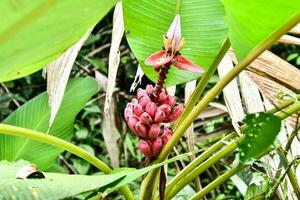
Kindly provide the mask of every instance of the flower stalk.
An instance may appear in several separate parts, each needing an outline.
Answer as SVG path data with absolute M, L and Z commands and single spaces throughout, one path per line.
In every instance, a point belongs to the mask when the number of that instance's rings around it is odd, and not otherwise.
M 159 96 L 162 91 L 163 87 L 164 89 L 164 84 L 167 77 L 168 72 L 171 66 L 171 62 L 167 63 L 162 67 L 160 72 L 159 75 L 156 85 L 154 89 L 154 96 L 157 97 Z

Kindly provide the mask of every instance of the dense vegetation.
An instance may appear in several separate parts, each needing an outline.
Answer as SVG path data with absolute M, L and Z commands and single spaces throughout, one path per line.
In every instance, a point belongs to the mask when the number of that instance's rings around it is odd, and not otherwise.
M 249 2 L 229 0 L 197 1 L 144 1 L 124 0 L 122 4 L 115 1 L 93 0 L 85 4 L 79 0 L 63 2 L 40 0 L 27 6 L 26 0 L 18 1 L 6 0 L 0 3 L 4 24 L 0 31 L 0 140 L 0 199 L 64 199 L 68 198 L 83 199 L 173 199 L 300 199 L 299 175 L 299 124 L 300 58 L 299 37 L 300 7 L 297 0 L 285 2 L 269 0 L 263 3 L 258 0 Z M 136 96 L 140 88 L 145 89 L 147 85 L 159 86 L 159 79 L 168 62 L 158 66 L 159 70 L 145 64 L 145 60 L 164 46 L 168 30 L 177 13 L 181 18 L 179 24 L 186 45 L 177 51 L 174 57 L 183 56 L 204 69 L 206 73 L 195 73 L 176 66 L 174 59 L 168 63 L 172 66 L 167 74 L 161 89 L 168 88 L 169 96 L 177 96 L 176 105 L 185 104 L 183 114 L 173 123 L 166 125 L 173 135 L 162 143 L 157 154 L 147 154 L 140 145 L 140 140 L 144 140 L 153 145 L 145 135 L 133 134 L 124 110 Z M 74 49 L 76 60 L 72 61 L 72 55 L 64 52 L 77 42 L 79 55 Z M 59 66 L 71 69 L 70 74 L 58 70 Z M 158 105 L 154 91 L 151 100 Z M 69 80 L 65 90 L 63 80 Z M 170 121 L 162 120 L 161 126 Z M 176 90 L 172 95 L 172 89 L 176 84 Z M 48 27 L 48 33 L 43 32 Z

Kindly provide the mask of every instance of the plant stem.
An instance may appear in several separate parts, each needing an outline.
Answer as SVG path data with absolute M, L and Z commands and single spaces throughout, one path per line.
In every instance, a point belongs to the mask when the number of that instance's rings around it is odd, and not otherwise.
M 220 185 L 229 179 L 229 178 L 237 173 L 249 165 L 239 165 L 235 167 L 227 171 L 227 172 L 220 176 L 200 191 L 191 198 L 192 200 L 201 199 L 207 194 L 218 186 Z M 257 159 L 268 153 L 273 149 L 271 148 L 267 148 L 264 152 L 259 155 L 256 156 Z
M 277 116 L 281 118 L 282 120 L 298 112 L 299 112 L 300 108 L 300 102 L 296 103 L 291 106 L 287 109 L 279 112 L 278 114 L 277 112 Z
M 274 106 L 273 108 L 268 111 L 268 113 L 274 114 L 275 113 L 289 106 L 294 103 L 295 103 L 295 100 L 291 98 L 289 99 L 288 99 L 279 104 Z M 296 99 L 300 100 L 300 95 L 298 95 L 297 94 Z
M 290 151 L 291 144 L 292 144 L 294 139 L 297 135 L 298 131 L 300 130 L 300 126 L 298 126 L 299 123 L 300 113 L 299 113 L 297 118 L 294 130 L 290 136 L 289 136 L 288 140 L 284 149 L 284 156 L 287 156 L 289 149 Z M 279 164 L 277 168 L 277 171 L 274 177 L 276 179 L 278 179 L 279 178 L 282 171 L 282 166 L 283 164 L 281 160 L 280 160 Z
M 174 177 L 168 185 L 166 189 L 166 194 L 170 192 L 175 186 L 176 184 L 184 178 L 197 167 L 206 159 L 222 147 L 225 142 L 230 140 L 236 137 L 238 133 L 234 132 L 228 135 L 224 138 L 216 143 L 204 152 L 188 165 L 179 173 Z M 289 99 L 275 106 L 266 113 L 273 114 L 287 107 L 293 103 L 294 103 L 294 99 Z M 247 128 L 247 123 L 240 128 L 241 132 L 245 131 L 248 127 Z M 297 95 L 296 99 L 300 99 L 300 95 Z M 282 115 L 284 114 L 279 114 Z
M 300 198 L 300 186 L 298 182 L 297 177 L 293 169 L 290 167 L 289 169 L 285 169 L 287 170 L 287 174 L 293 188 L 296 195 L 299 200 Z M 293 162 L 292 161 L 291 166 L 295 163 Z M 296 159 L 300 160 L 299 158 Z
M 300 160 L 300 157 L 296 157 L 290 164 L 286 156 L 286 151 L 279 147 L 278 149 L 278 153 L 280 157 L 280 164 L 283 165 L 286 171 L 285 172 L 280 178 L 278 177 L 274 177 L 277 179 L 275 184 L 270 190 L 267 195 L 268 199 L 270 199 L 274 194 L 277 190 L 279 186 L 284 179 L 287 174 L 290 181 L 296 195 L 299 200 L 300 198 L 300 187 L 295 174 L 292 168 L 291 168 L 294 163 L 299 160 Z M 281 170 L 280 171 L 281 173 Z
M 222 147 L 226 141 L 228 141 L 236 137 L 238 133 L 234 132 L 229 134 L 224 138 L 216 143 L 204 152 L 188 165 L 179 173 L 174 177 L 168 185 L 166 189 L 166 193 L 167 193 L 173 188 L 176 183 L 177 182 L 187 176 L 192 170 L 198 166 L 206 159 Z M 266 112 L 270 114 L 274 114 L 278 111 L 287 107 L 293 103 L 294 103 L 294 99 L 289 99 L 276 106 L 275 107 Z M 247 125 L 245 124 L 240 128 L 241 132 L 245 131 L 247 129 Z M 297 98 L 300 99 L 300 95 L 298 95 Z
M 230 170 L 224 174 L 208 185 L 195 195 L 198 199 L 203 196 L 207 194 L 207 193 L 227 180 L 233 175 L 236 174 L 232 172 L 237 172 L 241 170 L 245 167 L 245 164 L 243 168 L 243 166 L 239 166 Z M 300 103 L 297 103 L 292 106 L 284 111 L 281 112 L 276 115 L 282 119 L 282 120 L 290 116 L 295 113 L 299 112 L 300 110 Z M 216 156 L 221 153 L 224 154 L 225 149 L 227 149 L 227 152 L 232 149 L 233 143 L 237 143 L 242 140 L 245 136 L 242 136 L 227 146 L 208 160 L 207 161 L 211 160 L 216 162 L 219 161 L 214 159 L 220 156 Z M 195 175 L 199 176 L 199 174 L 192 174 L 194 173 L 195 173 L 197 169 L 196 169 L 190 174 L 188 174 L 186 178 L 191 176 L 195 177 Z M 265 151 L 265 152 L 258 156 L 258 158 L 262 156 L 271 151 L 271 149 L 270 148 Z M 181 189 L 182 188 L 188 183 L 178 183 L 181 185 Z M 173 191 L 177 191 L 179 189 L 176 188 L 175 187 Z M 202 168 L 201 164 L 198 168 Z M 198 170 L 197 172 L 199 171 L 203 171 L 203 168 L 202 170 Z M 207 188 L 208 186 L 210 189 L 209 191 Z M 174 197 L 175 194 L 170 195 Z
M 205 72 L 201 78 L 188 102 L 187 103 L 183 112 L 179 119 L 178 119 L 174 125 L 173 130 L 176 130 L 177 126 L 183 122 L 186 117 L 188 113 L 190 113 L 196 104 L 200 97 L 203 93 L 209 81 L 213 75 L 217 68 L 219 64 L 228 50 L 230 46 L 230 42 L 228 38 L 227 38 L 222 46 L 222 47 L 216 58 L 207 72 Z
M 72 153 L 85 160 L 106 174 L 112 173 L 112 169 L 99 159 L 83 149 L 71 143 L 57 137 L 52 136 L 48 134 L 44 134 L 44 133 L 19 127 L 13 126 L 12 125 L 0 124 L 0 134 L 1 134 L 24 137 L 31 139 L 57 147 L 68 151 Z M 129 189 L 128 186 L 124 186 L 120 189 L 124 195 L 126 199 L 130 200 L 134 200 L 134 196 L 133 195 Z
M 178 182 L 187 176 L 191 171 L 198 166 L 210 156 L 218 150 L 224 145 L 224 143 L 232 139 L 238 135 L 234 132 L 230 134 L 229 134 L 224 138 L 213 145 L 199 156 L 185 167 L 181 172 L 176 175 L 168 185 L 166 189 L 165 194 L 168 194 Z
M 291 19 L 285 24 L 278 29 L 269 37 L 263 41 L 256 47 L 251 51 L 249 53 L 246 58 L 245 58 L 237 65 L 216 84 L 204 97 L 187 116 L 178 127 L 174 132 L 173 136 L 171 138 L 166 144 L 163 148 L 157 159 L 157 162 L 161 162 L 165 160 L 168 156 L 172 149 L 177 143 L 184 134 L 187 129 L 193 122 L 197 117 L 207 106 L 223 89 L 226 85 L 230 82 L 244 69 L 257 57 L 266 49 L 270 48 L 272 44 L 299 22 L 300 18 L 300 13 Z M 146 192 L 144 189 L 146 188 L 149 189 L 147 193 L 153 194 L 154 189 L 151 185 L 151 181 L 153 181 L 155 176 L 157 176 L 157 170 L 153 170 L 146 175 L 146 179 L 142 182 L 141 192 Z M 145 200 L 152 198 L 148 195 L 149 196 L 145 196 L 139 197 Z
M 226 181 L 232 176 L 234 175 L 246 167 L 245 165 L 240 165 L 238 166 L 233 168 L 228 171 L 219 177 L 209 184 L 204 188 L 192 197 L 191 200 L 201 199 L 202 198 L 211 191 L 215 188 L 220 185 Z
M 224 138 L 216 143 L 204 152 L 188 165 L 179 173 L 175 176 L 167 186 L 165 193 L 167 197 L 169 192 L 174 192 L 173 190 L 177 184 L 179 182 L 187 177 L 195 168 L 199 166 L 200 168 L 201 163 L 218 150 L 224 145 L 224 143 L 236 137 L 238 133 L 234 132 L 233 132 L 229 134 Z M 274 114 L 289 106 L 295 102 L 293 99 L 288 99 L 278 105 L 276 105 L 271 109 L 266 113 L 273 114 Z M 278 116 L 282 118 L 283 119 L 290 115 L 286 113 L 295 112 L 292 110 L 288 110 L 283 112 L 279 112 Z M 247 123 L 240 128 L 241 132 L 245 131 L 248 128 Z M 300 95 L 297 95 L 296 99 L 300 99 Z M 156 196 L 155 199 L 158 199 L 158 196 Z M 230 151 L 232 149 L 229 149 L 229 153 Z
M 239 142 L 245 137 L 240 137 L 242 138 L 239 138 L 228 145 L 216 154 L 210 158 L 205 161 L 188 174 L 182 179 L 177 182 L 174 182 L 173 185 L 175 186 L 171 187 L 168 187 L 168 193 L 166 193 L 166 195 L 165 199 L 167 200 L 171 199 L 186 185 L 193 180 L 198 176 L 205 171 L 210 167 L 216 163 L 221 159 L 227 155 L 235 150 L 238 146 L 238 142 Z

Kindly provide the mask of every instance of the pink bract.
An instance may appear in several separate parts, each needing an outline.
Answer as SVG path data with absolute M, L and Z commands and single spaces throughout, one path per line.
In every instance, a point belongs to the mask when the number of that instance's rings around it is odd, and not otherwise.
M 164 41 L 164 49 L 156 52 L 151 55 L 145 60 L 145 64 L 148 65 L 153 65 L 155 70 L 155 71 L 160 72 L 162 66 L 171 64 L 177 68 L 183 70 L 189 71 L 195 73 L 200 73 L 204 72 L 204 69 L 197 65 L 193 63 L 179 53 L 179 51 L 184 45 L 184 38 L 181 37 L 181 29 L 180 16 L 177 14 L 174 19 L 165 36 Z

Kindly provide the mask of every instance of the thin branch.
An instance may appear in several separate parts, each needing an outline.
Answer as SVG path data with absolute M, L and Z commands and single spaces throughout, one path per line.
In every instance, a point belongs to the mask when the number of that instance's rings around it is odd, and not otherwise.
M 3 88 L 6 93 L 10 93 L 9 89 L 7 88 L 5 84 L 1 83 L 1 87 Z M 18 107 L 20 107 L 20 105 L 18 101 L 14 98 L 12 98 L 13 103 Z

